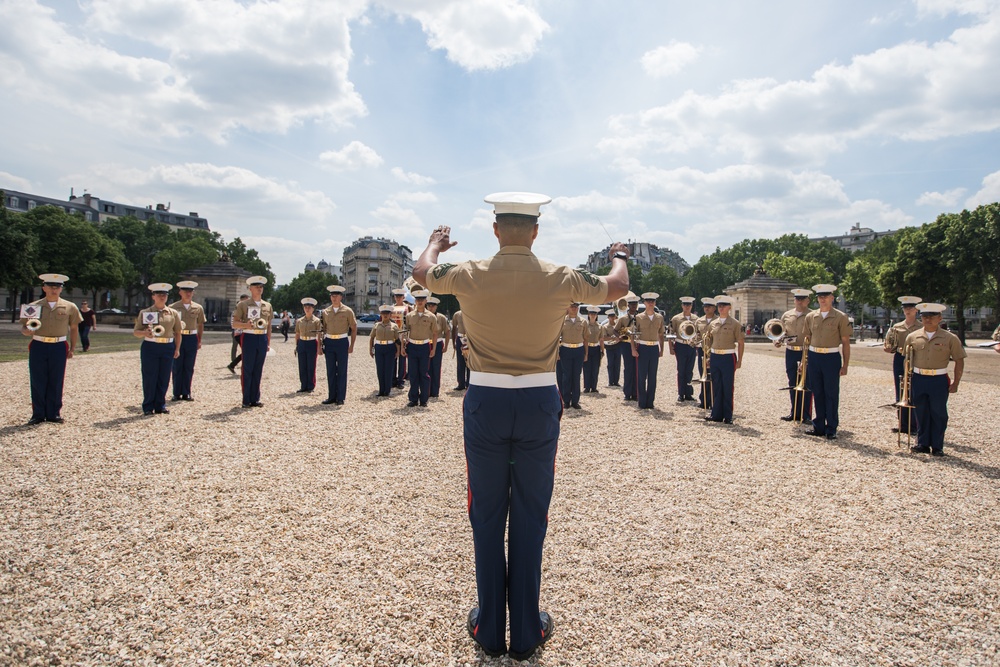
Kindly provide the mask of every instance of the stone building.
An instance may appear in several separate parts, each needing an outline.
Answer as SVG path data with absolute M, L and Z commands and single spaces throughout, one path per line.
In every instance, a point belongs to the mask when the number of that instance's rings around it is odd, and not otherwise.
M 769 319 L 778 317 L 786 311 L 794 308 L 794 298 L 790 291 L 801 286 L 769 276 L 762 268 L 758 268 L 751 277 L 726 288 L 723 292 L 733 298 L 732 315 L 744 325 L 763 326 Z
M 346 288 L 344 303 L 349 306 L 358 314 L 375 313 L 381 303 L 392 303 L 391 296 L 392 290 L 403 286 L 404 279 L 412 273 L 413 266 L 412 251 L 406 246 L 392 240 L 367 236 L 354 242 L 344 250 L 342 265 L 343 278 L 342 283 Z
M 812 238 L 808 239 L 813 242 L 830 241 L 851 252 L 857 252 L 865 248 L 867 245 L 880 238 L 896 234 L 898 230 L 890 230 L 882 232 L 878 232 L 866 227 L 862 227 L 860 223 L 855 223 L 852 227 L 849 232 L 841 235 Z
M 680 276 L 692 268 L 679 254 L 667 248 L 660 248 L 654 244 L 630 240 L 627 244 L 631 262 L 638 264 L 645 275 L 655 266 L 662 265 L 671 266 Z M 583 268 L 593 273 L 597 273 L 601 268 L 610 265 L 609 255 L 610 245 L 601 250 L 590 254 Z
M 203 305 L 208 323 L 212 324 L 229 326 L 229 321 L 241 294 L 249 294 L 246 281 L 253 273 L 237 266 L 225 256 L 213 264 L 189 270 L 181 275 L 181 280 L 192 280 L 198 283 L 195 293 L 195 300 Z
M 334 264 L 327 263 L 325 259 L 321 259 L 319 263 L 314 265 L 311 261 L 306 264 L 303 271 L 319 271 L 336 277 L 339 283 L 343 283 L 343 274 L 342 267 Z
M 183 214 L 171 211 L 169 203 L 143 206 L 106 201 L 87 193 L 77 196 L 71 192 L 69 200 L 61 200 L 38 195 L 11 190 L 4 190 L 4 206 L 9 210 L 23 213 L 42 205 L 53 205 L 69 213 L 83 216 L 85 220 L 98 223 L 115 218 L 129 216 L 135 217 L 141 221 L 155 220 L 167 225 L 172 229 L 191 229 L 209 231 L 208 221 L 194 212 Z

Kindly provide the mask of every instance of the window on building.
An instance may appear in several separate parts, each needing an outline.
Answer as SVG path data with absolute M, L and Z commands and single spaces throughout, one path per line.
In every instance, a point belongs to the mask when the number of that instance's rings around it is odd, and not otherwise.
M 28 203 L 28 210 L 32 210 L 36 208 L 37 204 L 34 200 L 29 200 Z
M 136 214 L 136 210 L 134 209 L 126 208 L 125 211 L 125 215 L 128 216 L 133 216 L 133 218 Z
M 370 247 L 369 250 L 369 257 L 372 259 L 377 259 L 378 257 L 378 248 L 376 247 Z
M 17 208 L 19 205 L 19 198 L 11 196 L 8 198 L 9 206 L 12 208 Z

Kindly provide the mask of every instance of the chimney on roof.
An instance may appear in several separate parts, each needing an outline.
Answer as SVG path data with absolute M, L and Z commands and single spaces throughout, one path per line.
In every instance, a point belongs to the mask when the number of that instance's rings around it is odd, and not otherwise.
M 199 217 L 198 213 L 193 211 L 191 212 L 189 212 L 189 216 L 195 218 Z
M 159 211 L 165 211 L 167 210 L 163 204 L 157 202 L 156 206 L 156 210 Z

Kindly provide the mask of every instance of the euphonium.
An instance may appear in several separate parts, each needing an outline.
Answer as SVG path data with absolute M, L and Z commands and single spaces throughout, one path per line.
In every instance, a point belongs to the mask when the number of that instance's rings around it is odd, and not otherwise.
M 785 337 L 785 328 L 781 320 L 774 318 L 767 321 L 764 326 L 764 334 L 773 342 L 777 342 L 782 341 Z
M 694 322 L 690 320 L 683 320 L 679 326 L 676 334 L 681 340 L 687 343 L 692 342 L 697 334 L 697 328 Z
M 37 331 L 41 326 L 41 320 L 36 318 L 32 318 L 27 320 L 25 327 L 30 331 Z
M 637 296 L 630 290 L 626 295 L 626 296 L 619 299 L 616 303 L 617 308 L 619 311 L 623 311 L 627 310 L 628 302 L 628 298 L 634 298 Z
M 895 351 L 897 347 L 897 331 L 894 327 L 890 327 L 886 332 L 883 344 L 885 351 Z
M 161 324 L 156 324 L 150 329 L 154 337 L 162 337 L 165 332 L 165 327 Z

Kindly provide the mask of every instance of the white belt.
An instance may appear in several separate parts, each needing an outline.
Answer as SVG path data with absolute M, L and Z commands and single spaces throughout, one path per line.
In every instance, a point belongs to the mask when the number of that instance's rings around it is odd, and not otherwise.
M 600 343 L 588 343 L 588 347 L 599 347 L 600 345 Z
M 155 343 L 164 344 L 173 343 L 175 338 L 159 338 L 153 337 L 155 338 L 145 338 L 146 341 Z
M 734 349 L 724 349 L 710 348 L 711 354 L 719 355 L 720 354 L 736 354 L 737 351 Z
M 517 376 L 504 374 L 475 371 L 470 371 L 469 385 L 511 389 L 517 389 L 552 386 L 556 385 L 556 372 L 547 372 L 528 374 Z
M 64 342 L 67 340 L 66 336 L 58 337 L 46 337 L 37 335 L 33 335 L 32 338 L 35 341 L 46 343 L 53 343 Z
M 325 338 L 330 339 L 340 339 L 347 338 L 349 334 L 348 333 L 345 333 L 341 334 L 325 334 Z
M 562 347 L 571 348 L 579 348 L 583 347 L 584 343 L 566 343 L 564 342 L 560 344 Z
M 415 344 L 419 345 L 428 344 L 432 342 L 431 339 L 420 339 L 418 340 L 414 339 L 410 339 L 409 341 L 408 339 L 408 344 Z
M 387 340 L 389 341 L 381 340 L 377 340 L 376 339 L 375 344 L 380 345 L 393 345 L 397 342 L 394 340 Z
M 938 369 L 924 369 L 915 367 L 912 369 L 915 374 L 931 376 L 946 375 L 948 371 L 948 368 Z
M 803 347 L 804 346 L 793 346 L 789 345 L 785 347 L 787 350 L 796 351 L 802 351 Z
M 839 347 L 831 348 L 827 348 L 815 347 L 810 344 L 809 349 L 810 353 L 811 352 L 823 354 L 837 353 L 840 351 Z
M 300 336 L 299 340 L 302 341 L 313 341 L 317 340 L 317 336 Z
M 267 333 L 267 330 L 259 329 L 243 329 L 242 332 L 244 334 L 263 335 Z
M 185 335 L 197 334 L 197 330 L 182 330 L 180 334 Z
M 612 341 L 609 341 L 604 343 L 605 347 L 619 344 L 620 340 L 616 340 Z
M 659 346 L 659 341 L 653 341 L 638 340 L 636 341 L 639 345 L 654 346 Z

